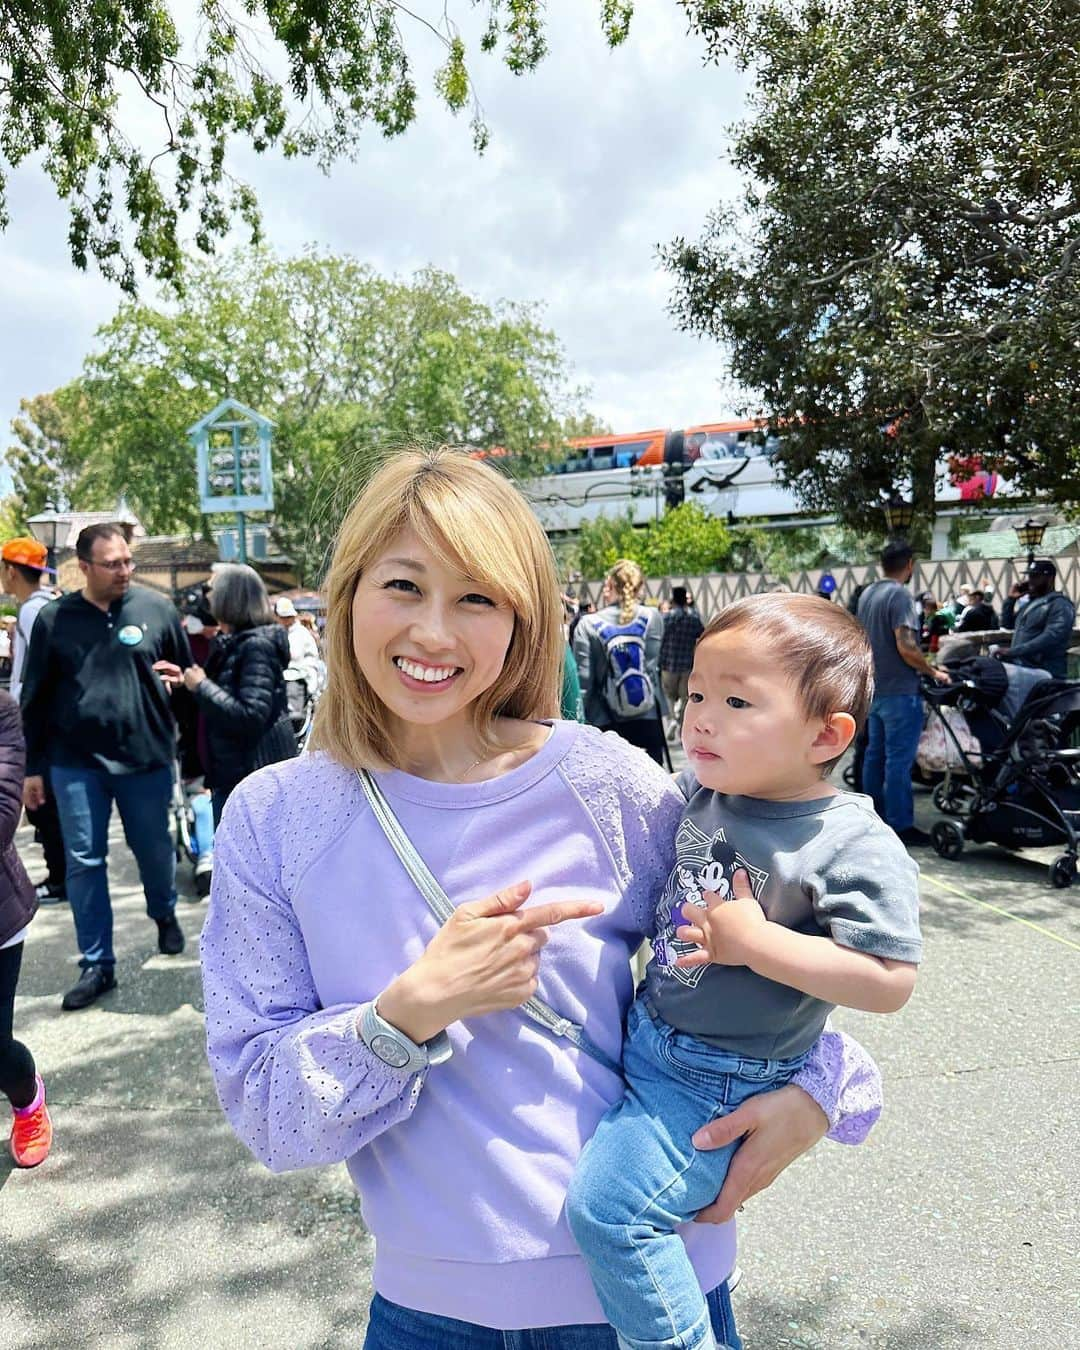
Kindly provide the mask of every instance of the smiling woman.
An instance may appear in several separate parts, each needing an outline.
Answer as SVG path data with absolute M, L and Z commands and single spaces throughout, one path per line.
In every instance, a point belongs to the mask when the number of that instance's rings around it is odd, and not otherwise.
M 519 493 L 500 473 L 447 449 L 399 452 L 383 466 L 344 519 L 327 582 L 328 612 L 326 635 L 329 681 L 317 712 L 312 742 L 356 767 L 405 767 L 409 756 L 409 725 L 455 724 L 461 737 L 459 764 L 497 752 L 511 729 L 504 724 L 500 740 L 494 720 L 557 717 L 564 659 L 558 581 L 548 540 Z

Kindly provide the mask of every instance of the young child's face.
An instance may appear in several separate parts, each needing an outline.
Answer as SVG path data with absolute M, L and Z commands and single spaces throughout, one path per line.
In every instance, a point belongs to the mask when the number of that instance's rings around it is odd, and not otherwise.
M 823 720 L 808 720 L 793 682 L 778 668 L 768 652 L 747 630 L 715 632 L 698 644 L 688 685 L 689 697 L 681 738 L 692 770 L 702 786 L 725 793 L 768 798 L 827 795 L 822 780 L 821 760 L 832 755 L 815 755 L 814 744 L 823 728 Z

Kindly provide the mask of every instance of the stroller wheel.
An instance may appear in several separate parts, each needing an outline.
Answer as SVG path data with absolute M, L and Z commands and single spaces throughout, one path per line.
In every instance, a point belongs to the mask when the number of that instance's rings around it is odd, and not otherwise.
M 943 782 L 934 787 L 932 796 L 933 804 L 943 815 L 962 816 L 967 814 L 975 795 L 973 789 L 966 783 L 949 783 Z
M 959 826 L 954 821 L 940 821 L 934 824 L 931 833 L 931 839 L 932 845 L 939 856 L 948 859 L 958 858 L 962 854 L 964 843 L 964 836 Z
M 1068 889 L 1077 878 L 1077 857 L 1067 854 L 1061 854 L 1051 864 L 1049 868 L 1049 879 L 1052 886 L 1058 889 Z

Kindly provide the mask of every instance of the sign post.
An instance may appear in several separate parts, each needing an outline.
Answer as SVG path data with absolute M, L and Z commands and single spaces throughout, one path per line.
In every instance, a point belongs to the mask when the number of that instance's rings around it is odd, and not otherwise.
M 196 451 L 200 509 L 205 514 L 236 513 L 239 561 L 247 563 L 246 530 L 246 513 L 250 511 L 272 511 L 274 507 L 271 460 L 272 421 L 233 399 L 225 399 L 186 432 Z

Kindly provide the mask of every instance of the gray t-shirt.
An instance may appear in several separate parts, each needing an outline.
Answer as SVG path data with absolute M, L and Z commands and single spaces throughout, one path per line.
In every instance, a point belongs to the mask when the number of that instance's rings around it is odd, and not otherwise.
M 897 649 L 895 628 L 908 627 L 918 636 L 920 625 L 914 598 L 908 589 L 893 579 L 884 579 L 871 584 L 860 596 L 857 611 L 858 620 L 867 632 L 873 652 L 876 696 L 919 694 L 919 673 L 903 661 Z
M 893 831 L 878 818 L 868 797 L 845 793 L 809 801 L 783 802 L 724 795 L 701 787 L 689 771 L 679 775 L 679 786 L 688 799 L 676 834 L 677 861 L 658 904 L 654 955 L 646 970 L 646 990 L 658 1014 L 672 1027 L 728 1051 L 757 1059 L 784 1059 L 805 1053 L 819 1036 L 832 1006 L 739 966 L 714 965 L 677 969 L 674 960 L 697 949 L 674 936 L 685 915 L 702 904 L 702 891 L 729 892 L 735 871 L 744 867 L 767 918 L 790 929 L 880 957 L 917 963 L 922 953 L 918 916 L 918 869 Z

